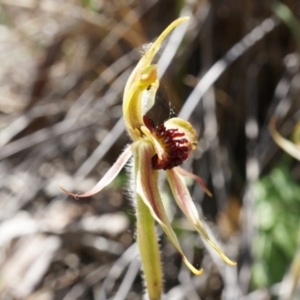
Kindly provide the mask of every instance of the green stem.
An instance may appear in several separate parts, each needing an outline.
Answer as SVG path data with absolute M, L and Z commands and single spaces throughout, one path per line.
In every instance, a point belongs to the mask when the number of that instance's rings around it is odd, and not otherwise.
M 152 216 L 148 208 L 145 204 L 140 196 L 136 193 L 136 206 L 137 228 L 137 242 L 139 249 L 141 259 L 142 269 L 144 274 L 144 278 L 146 289 L 147 295 L 149 300 L 160 300 L 162 295 L 162 283 L 163 279 L 162 270 L 159 247 L 157 235 L 155 228 L 155 221 Z M 135 160 L 134 173 L 136 178 L 139 158 L 136 154 Z
M 149 300 L 160 300 L 162 292 L 162 272 L 160 256 L 158 241 L 157 236 L 155 229 L 155 222 L 148 208 L 144 203 L 140 196 L 137 195 L 137 241 L 139 249 L 142 264 L 142 268 L 144 273 L 144 278 Z

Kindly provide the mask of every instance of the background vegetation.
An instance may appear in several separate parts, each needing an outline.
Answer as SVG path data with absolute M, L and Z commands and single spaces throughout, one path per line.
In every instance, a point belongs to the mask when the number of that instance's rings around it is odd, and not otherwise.
M 161 241 L 167 299 L 221 299 L 228 300 L 299 299 L 300 252 L 298 247 L 300 205 L 299 162 L 289 157 L 273 143 L 267 128 L 272 116 L 277 115 L 277 128 L 284 137 L 289 138 L 299 118 L 299 97 L 300 1 L 218 0 L 139 0 L 39 0 L 0 0 L 0 266 L 0 299 L 66 299 L 142 299 L 143 288 L 139 270 L 140 266 L 134 241 L 134 213 L 126 192 L 126 176 L 123 172 L 112 185 L 94 198 L 77 201 L 62 194 L 58 184 L 70 190 L 83 191 L 91 187 L 105 172 L 129 140 L 125 133 L 121 117 L 122 92 L 128 75 L 140 57 L 144 45 L 150 42 L 172 21 L 180 16 L 191 15 L 191 21 L 185 33 L 184 25 L 164 46 L 166 54 L 158 58 L 161 71 L 165 70 L 156 105 L 149 115 L 157 125 L 170 116 L 179 115 L 190 120 L 199 133 L 199 143 L 196 151 L 185 167 L 204 178 L 215 197 L 207 198 L 198 186 L 191 185 L 192 194 L 216 238 L 230 257 L 238 262 L 238 268 L 226 267 L 209 255 L 197 235 L 191 231 L 166 190 L 165 198 L 183 247 L 196 266 L 202 265 L 206 272 L 200 277 L 193 277 L 182 264 L 179 256 L 162 234 Z

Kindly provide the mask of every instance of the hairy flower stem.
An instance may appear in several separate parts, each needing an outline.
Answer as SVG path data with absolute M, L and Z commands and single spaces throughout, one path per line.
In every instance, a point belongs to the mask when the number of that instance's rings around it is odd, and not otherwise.
M 155 228 L 155 221 L 150 212 L 149 208 L 145 204 L 141 197 L 137 193 L 136 198 L 136 206 L 137 228 L 137 241 L 141 258 L 142 268 L 144 275 L 144 282 L 146 287 L 147 299 L 152 300 L 160 300 L 162 293 L 162 283 L 163 279 L 161 262 L 159 249 L 158 240 Z M 138 155 L 135 158 L 135 171 L 139 160 Z M 137 173 L 135 172 L 135 178 Z

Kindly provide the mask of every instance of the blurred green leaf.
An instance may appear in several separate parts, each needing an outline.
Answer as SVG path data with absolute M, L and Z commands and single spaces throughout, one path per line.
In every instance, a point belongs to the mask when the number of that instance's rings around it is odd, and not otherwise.
M 294 37 L 297 44 L 299 54 L 300 52 L 300 24 L 295 16 L 288 6 L 284 4 L 279 1 L 275 1 L 273 5 L 272 4 L 272 8 L 274 12 L 289 28 Z
M 94 0 L 81 0 L 83 7 L 84 7 L 90 10 L 95 11 L 96 9 L 96 5 Z
M 293 179 L 287 164 L 283 163 L 273 169 L 270 174 L 261 179 L 255 184 L 254 188 L 256 196 L 255 217 L 255 225 L 257 229 L 257 233 L 253 245 L 254 262 L 252 268 L 252 282 L 253 288 L 257 288 L 271 285 L 277 282 L 281 281 L 293 258 L 296 250 L 299 221 L 300 203 L 300 188 L 298 183 Z

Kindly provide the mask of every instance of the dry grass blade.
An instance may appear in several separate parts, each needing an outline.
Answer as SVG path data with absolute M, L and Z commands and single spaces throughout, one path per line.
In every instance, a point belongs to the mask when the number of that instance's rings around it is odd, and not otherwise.
M 86 127 L 92 125 L 88 122 L 82 122 L 82 125 L 78 122 L 77 118 L 73 118 L 54 125 L 52 128 L 48 128 L 42 129 L 34 133 L 9 144 L 5 146 L 0 149 L 0 160 L 8 157 L 28 148 L 35 146 L 50 139 L 56 138 L 62 135 L 71 131 L 75 131 Z
M 179 116 L 183 118 L 188 119 L 197 106 L 199 102 L 203 96 L 207 91 L 223 73 L 233 62 L 244 54 L 248 49 L 254 45 L 259 41 L 268 33 L 272 31 L 279 23 L 278 19 L 276 17 L 272 17 L 265 20 L 258 26 L 256 27 L 239 42 L 232 47 L 224 56 L 221 60 L 217 61 L 203 77 L 198 83 L 193 91 L 186 100 L 184 105 L 181 110 Z

